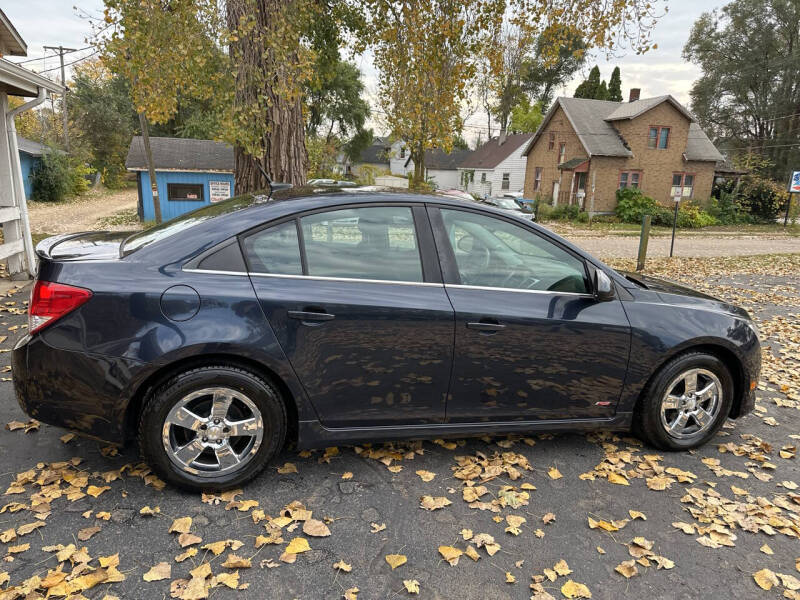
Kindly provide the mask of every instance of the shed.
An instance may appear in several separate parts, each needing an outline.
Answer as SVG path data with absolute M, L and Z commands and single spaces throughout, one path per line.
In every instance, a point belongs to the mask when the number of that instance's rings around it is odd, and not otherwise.
M 23 186 L 26 198 L 31 198 L 33 190 L 31 176 L 33 172 L 41 162 L 41 157 L 49 150 L 46 146 L 38 142 L 17 135 L 17 142 L 19 153 Z
M 162 219 L 166 221 L 205 205 L 224 200 L 234 195 L 234 152 L 232 146 L 222 142 L 183 138 L 150 137 L 150 143 L 156 174 L 156 181 L 161 207 Z M 155 220 L 155 214 L 147 162 L 142 138 L 138 135 L 132 139 L 126 161 L 126 169 L 136 172 L 139 204 L 139 217 L 146 221 Z

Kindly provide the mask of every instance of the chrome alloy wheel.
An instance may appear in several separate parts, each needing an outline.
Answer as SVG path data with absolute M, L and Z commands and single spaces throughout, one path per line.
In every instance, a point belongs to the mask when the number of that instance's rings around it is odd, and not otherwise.
M 261 413 L 253 401 L 240 392 L 226 387 L 209 387 L 190 393 L 177 402 L 167 415 L 162 428 L 162 440 L 164 449 L 172 462 L 182 470 L 200 477 L 213 477 L 241 469 L 255 456 L 263 440 L 264 428 Z
M 712 371 L 700 368 L 693 368 L 685 371 L 673 379 L 662 399 L 660 413 L 662 425 L 667 434 L 674 438 L 683 439 L 697 436 L 712 427 L 722 406 L 723 387 L 719 379 Z

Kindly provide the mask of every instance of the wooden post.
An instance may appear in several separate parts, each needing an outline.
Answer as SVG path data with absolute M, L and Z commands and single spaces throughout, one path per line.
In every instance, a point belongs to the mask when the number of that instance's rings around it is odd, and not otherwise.
M 58 52 L 60 60 L 60 66 L 61 82 L 64 87 L 64 91 L 62 97 L 62 116 L 64 139 L 65 149 L 68 153 L 70 149 L 68 127 L 68 121 L 67 98 L 68 89 L 66 83 L 65 74 L 64 54 L 74 52 L 78 50 L 71 48 L 66 48 L 62 46 L 55 47 L 53 46 L 44 46 L 44 50 L 53 50 Z
M 644 269 L 649 238 L 651 219 L 651 215 L 643 215 L 637 261 L 636 271 L 641 271 Z
M 162 219 L 155 169 L 150 145 L 148 123 L 147 118 L 144 112 L 140 112 L 139 117 L 145 153 L 147 162 L 151 188 L 156 224 L 162 223 Z

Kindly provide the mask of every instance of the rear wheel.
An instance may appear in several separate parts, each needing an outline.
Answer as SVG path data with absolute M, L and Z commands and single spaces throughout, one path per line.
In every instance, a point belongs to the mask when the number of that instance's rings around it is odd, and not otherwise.
M 663 367 L 648 386 L 635 418 L 635 431 L 644 439 L 659 448 L 679 450 L 694 448 L 705 443 L 715 435 L 722 425 L 730 412 L 734 390 L 733 381 L 729 370 L 718 357 L 700 352 L 691 352 L 677 357 Z
M 283 445 L 286 429 L 286 412 L 278 391 L 268 382 L 248 371 L 235 367 L 221 365 L 197 368 L 176 375 L 152 393 L 142 412 L 139 428 L 140 447 L 147 461 L 158 475 L 167 482 L 191 490 L 225 489 L 243 484 L 258 474 Z

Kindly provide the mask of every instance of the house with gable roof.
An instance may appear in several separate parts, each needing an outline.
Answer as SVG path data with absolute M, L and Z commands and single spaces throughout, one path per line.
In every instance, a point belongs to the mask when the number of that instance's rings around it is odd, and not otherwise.
M 671 95 L 639 99 L 639 89 L 633 89 L 628 103 L 588 99 L 558 97 L 546 114 L 541 125 L 523 152 L 526 162 L 524 193 L 527 198 L 540 198 L 555 204 L 578 204 L 582 209 L 594 214 L 613 212 L 616 205 L 616 190 L 634 186 L 664 205 L 671 203 L 674 198 L 706 200 L 710 197 L 717 164 L 721 164 L 724 158 L 699 126 L 691 113 Z

